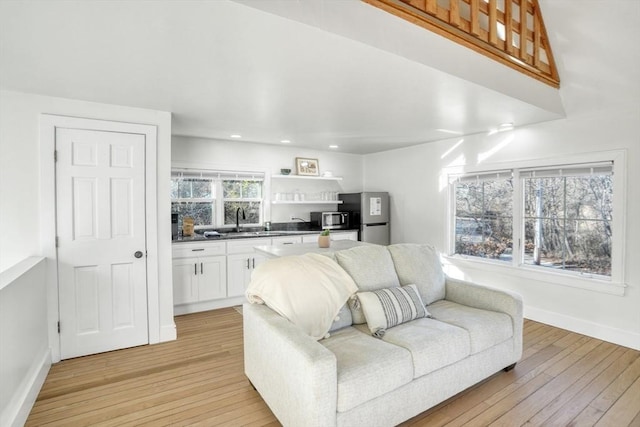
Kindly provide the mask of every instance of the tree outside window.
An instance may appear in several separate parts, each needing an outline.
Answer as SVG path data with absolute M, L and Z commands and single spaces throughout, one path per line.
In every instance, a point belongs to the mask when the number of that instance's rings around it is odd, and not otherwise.
M 223 189 L 224 225 L 232 225 L 236 223 L 236 213 L 239 208 L 244 210 L 246 219 L 241 222 L 244 224 L 261 224 L 262 202 L 262 181 L 242 180 L 225 180 L 222 185 Z
M 525 242 L 524 247 L 524 263 L 557 269 L 610 276 L 611 272 L 613 197 L 613 175 L 595 175 L 593 176 L 575 176 L 532 178 L 524 179 L 525 208 L 524 213 Z
M 246 219 L 242 220 L 243 224 L 258 225 L 262 223 L 263 210 L 262 191 L 263 185 L 262 174 L 256 173 L 206 171 L 182 169 L 174 171 L 171 182 L 172 213 L 178 213 L 178 220 L 181 225 L 184 217 L 189 216 L 193 218 L 195 227 L 200 229 L 221 227 L 231 225 L 235 225 L 237 208 L 244 209 Z
M 509 170 L 508 174 L 514 178 L 505 179 L 505 171 L 460 176 L 453 181 L 454 213 L 453 221 L 454 229 L 453 238 L 455 254 L 510 262 L 514 267 L 523 265 L 577 273 L 608 277 L 612 276 L 614 186 L 611 161 L 593 164 L 565 165 L 561 167 Z M 514 179 L 519 179 L 519 186 L 514 186 Z
M 507 261 L 511 260 L 513 237 L 512 204 L 513 185 L 511 179 L 491 179 L 486 177 L 481 179 L 464 180 L 455 184 L 455 253 L 459 254 Z
M 171 184 L 172 213 L 178 213 L 178 218 L 179 224 L 182 224 L 183 218 L 187 216 L 194 218 L 194 225 L 199 226 L 212 226 L 215 222 L 215 194 L 212 179 L 179 178 L 173 178 Z

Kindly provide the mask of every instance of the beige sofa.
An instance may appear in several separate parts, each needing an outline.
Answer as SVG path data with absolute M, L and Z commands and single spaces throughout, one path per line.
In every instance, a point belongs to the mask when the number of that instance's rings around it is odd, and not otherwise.
M 413 417 L 503 369 L 512 368 L 522 355 L 522 302 L 520 297 L 511 293 L 449 278 L 442 273 L 439 256 L 432 246 L 402 244 L 387 246 L 363 246 L 333 253 L 333 258 L 353 279 L 360 292 L 369 292 L 411 284 L 415 284 L 430 317 L 421 317 L 381 331 L 382 338 L 374 337 L 357 303 L 351 303 L 351 310 L 342 309 L 338 325 L 323 339 L 315 340 L 294 324 L 265 305 L 245 304 L 243 308 L 245 368 L 246 375 L 281 423 L 286 426 L 322 427 L 341 426 L 391 426 Z

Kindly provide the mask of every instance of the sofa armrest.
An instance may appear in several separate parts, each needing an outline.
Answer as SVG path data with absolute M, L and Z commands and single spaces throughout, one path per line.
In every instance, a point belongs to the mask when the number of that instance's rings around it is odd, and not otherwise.
M 285 426 L 310 426 L 327 427 L 336 425 L 337 385 L 337 363 L 335 355 L 285 318 L 276 313 L 265 305 L 245 304 L 243 308 L 244 352 L 245 373 L 249 379 L 281 423 Z
M 520 358 L 522 353 L 523 333 L 523 304 L 522 297 L 515 293 L 504 290 L 492 288 L 461 280 L 451 278 L 447 276 L 445 281 L 446 293 L 445 299 L 454 302 L 471 307 L 498 312 L 506 313 L 512 318 L 514 335 L 514 350 L 517 356 L 516 359 Z

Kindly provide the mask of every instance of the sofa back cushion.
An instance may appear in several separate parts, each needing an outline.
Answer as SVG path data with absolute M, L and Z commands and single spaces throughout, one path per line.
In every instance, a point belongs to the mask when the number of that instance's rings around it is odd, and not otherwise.
M 360 291 L 375 291 L 380 289 L 401 286 L 390 254 L 385 246 L 375 245 L 365 245 L 335 252 L 335 257 L 339 265 L 352 277 Z M 357 304 L 350 304 L 351 311 L 353 318 L 353 323 L 360 324 L 367 322 L 360 306 Z
M 421 244 L 396 244 L 388 246 L 388 250 L 393 260 L 396 272 L 401 285 L 416 284 L 421 297 L 424 303 L 428 305 L 434 302 L 445 298 L 445 277 L 437 251 L 433 246 Z M 358 287 L 360 286 L 356 279 Z

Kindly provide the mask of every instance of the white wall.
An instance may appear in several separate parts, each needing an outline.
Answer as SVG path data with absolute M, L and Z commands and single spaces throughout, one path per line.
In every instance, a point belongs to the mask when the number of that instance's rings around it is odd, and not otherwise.
M 276 192 L 292 191 L 297 189 L 301 192 L 312 193 L 322 191 L 354 192 L 363 190 L 363 156 L 337 152 L 310 150 L 287 145 L 268 145 L 237 141 L 227 141 L 179 136 L 174 136 L 172 142 L 172 165 L 183 165 L 188 164 L 206 166 L 216 169 L 232 169 L 265 171 L 269 174 L 280 174 L 280 168 L 290 168 L 295 174 L 295 157 L 301 157 L 319 159 L 320 174 L 330 170 L 334 175 L 342 177 L 343 181 L 321 181 L 317 182 L 272 180 L 266 196 L 270 197 Z M 335 210 L 337 205 L 275 205 L 267 210 L 265 220 L 276 222 L 289 222 L 291 216 L 309 220 L 309 211 Z
M 434 244 L 441 250 L 445 250 L 446 193 L 441 180 L 444 168 L 454 165 L 474 166 L 495 164 L 508 165 L 510 161 L 547 158 L 623 148 L 627 153 L 626 235 L 617 234 L 616 238 L 625 239 L 625 275 L 628 286 L 623 297 L 529 280 L 521 280 L 498 274 L 490 268 L 472 269 L 461 267 L 466 277 L 485 284 L 514 290 L 523 295 L 528 317 L 640 349 L 640 265 L 637 261 L 640 254 L 640 223 L 635 219 L 640 218 L 640 201 L 637 184 L 640 180 L 640 116 L 637 104 L 607 109 L 600 105 L 591 112 L 583 104 L 573 117 L 492 135 L 482 135 L 460 138 L 365 156 L 365 181 L 367 186 L 385 188 L 391 193 L 392 207 L 391 233 L 393 242 L 413 242 Z
M 39 215 L 43 207 L 39 206 L 40 182 L 39 145 L 39 117 L 41 113 L 154 125 L 158 129 L 157 155 L 158 239 L 158 247 L 147 250 L 157 252 L 158 258 L 160 329 L 159 333 L 161 341 L 175 338 L 172 295 L 171 272 L 170 205 L 168 198 L 170 169 L 171 115 L 165 112 L 118 106 L 6 91 L 0 91 L 0 231 L 0 272 L 26 257 L 42 254 Z

